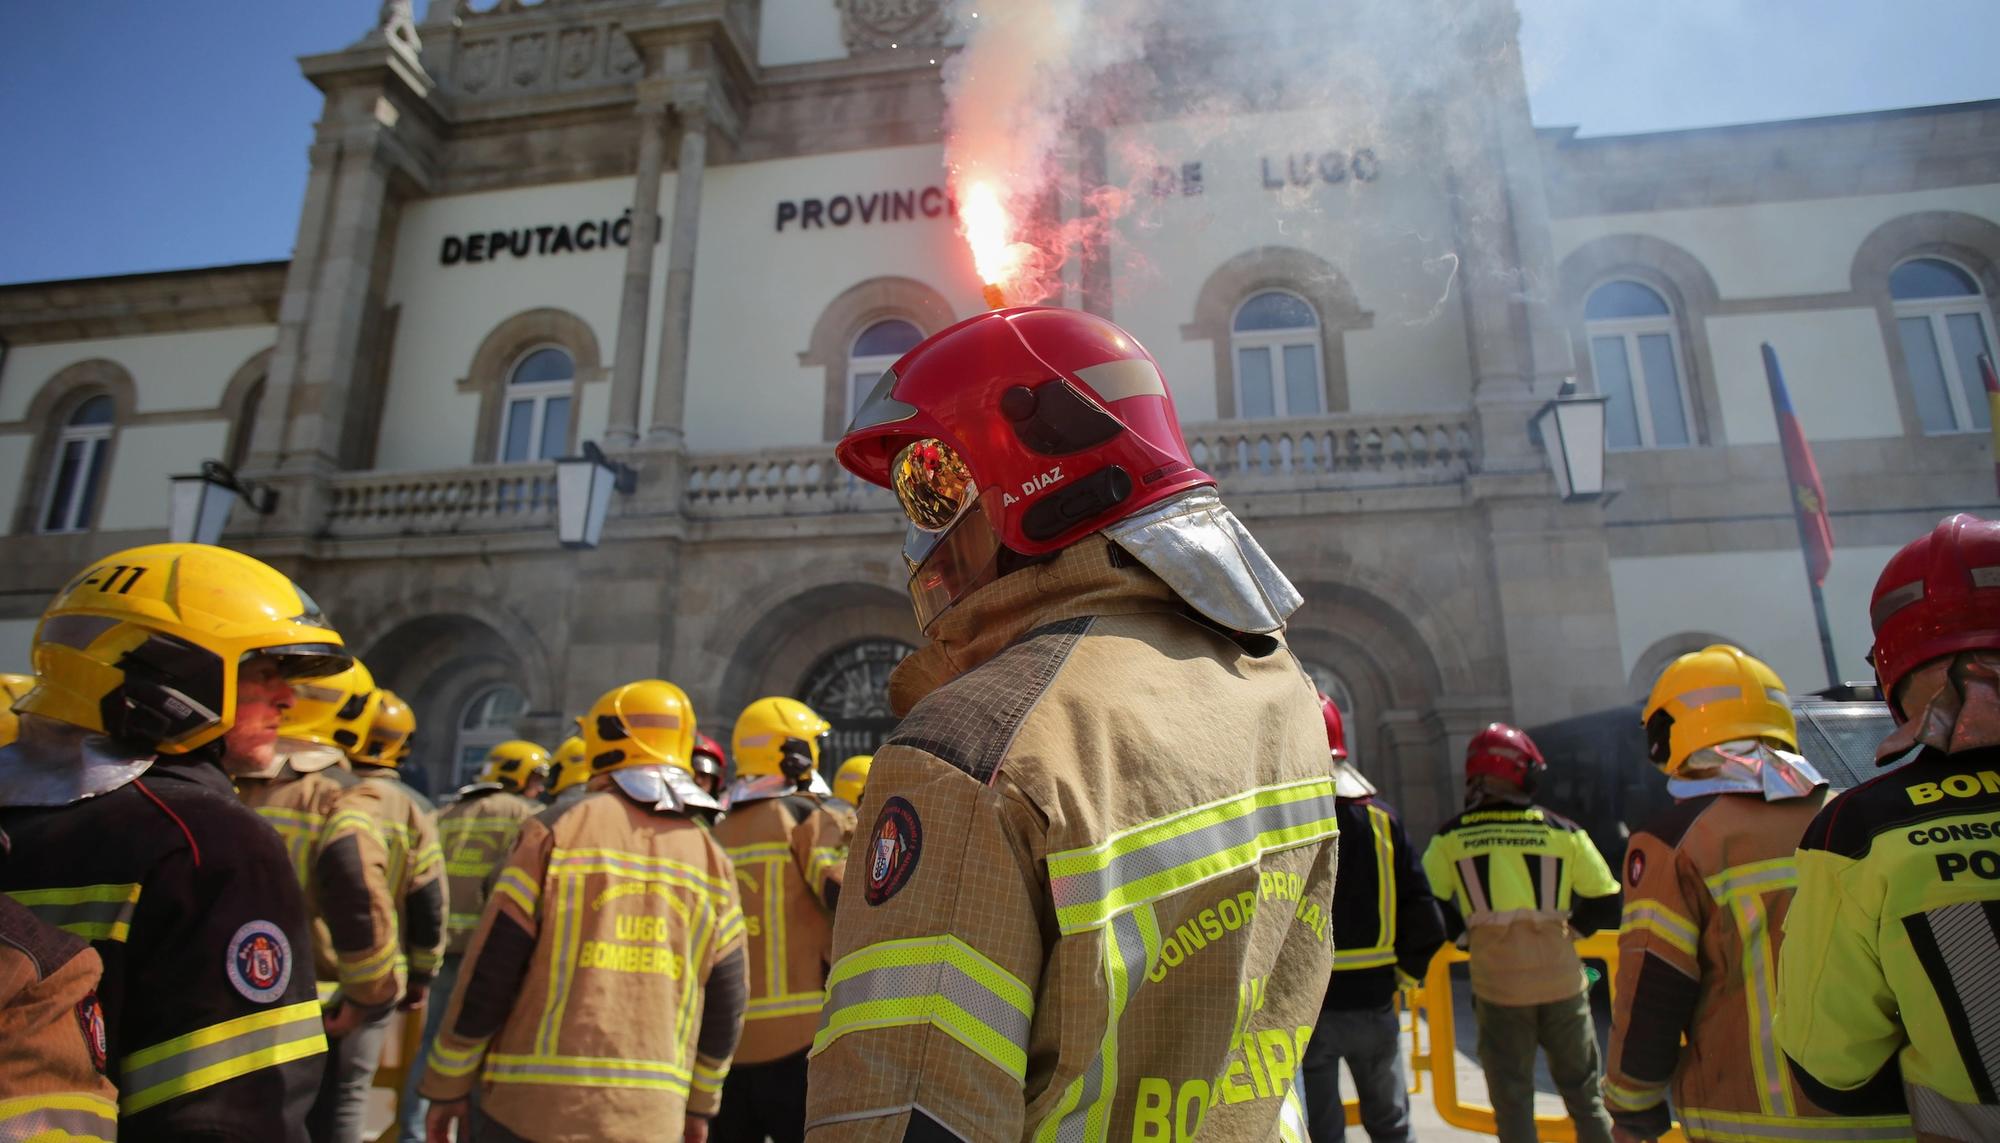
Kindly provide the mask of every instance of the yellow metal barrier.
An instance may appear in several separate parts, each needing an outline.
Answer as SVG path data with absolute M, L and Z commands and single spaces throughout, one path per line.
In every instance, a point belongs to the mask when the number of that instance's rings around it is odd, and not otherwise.
M 1420 1008 L 1411 1010 L 1413 1027 L 1420 1013 L 1427 1028 L 1430 1047 L 1426 1061 L 1421 1051 L 1414 1051 L 1413 1076 L 1421 1069 L 1431 1072 L 1434 1085 L 1434 1103 L 1441 1118 L 1454 1127 L 1490 1135 L 1497 1134 L 1497 1124 L 1492 1107 L 1459 1101 L 1455 1040 L 1455 1015 L 1450 966 L 1470 960 L 1466 952 L 1448 945 L 1432 960 L 1421 995 Z M 1575 942 L 1579 957 L 1604 962 L 1607 984 L 1615 986 L 1618 961 L 1617 932 L 1607 930 Z M 1566 1116 L 1536 1116 L 1537 1131 L 1541 1139 L 1569 1143 L 1576 1141 L 1575 1124 Z M 1683 1143 L 1684 1137 L 1677 1128 L 1660 1138 L 1668 1143 Z

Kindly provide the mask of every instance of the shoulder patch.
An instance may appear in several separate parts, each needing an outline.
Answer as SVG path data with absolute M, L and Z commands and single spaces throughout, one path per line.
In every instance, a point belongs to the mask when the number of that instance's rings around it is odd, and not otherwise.
M 239 994 L 256 1003 L 270 1003 L 282 996 L 289 982 L 293 966 L 292 952 L 288 939 L 278 926 L 268 921 L 252 920 L 239 927 L 229 942 L 225 962 L 225 969 L 231 984 Z
M 982 784 L 990 784 L 1021 726 L 1093 620 L 1085 615 L 1034 629 L 991 659 L 922 699 L 884 743 L 919 749 L 957 768 Z
M 1670 848 L 1676 848 L 1696 821 L 1721 795 L 1709 794 L 1679 802 L 1663 811 L 1640 827 L 1638 833 L 1651 835 Z
M 82 1038 L 94 1069 L 101 1075 L 106 1074 L 108 1062 L 108 1036 L 102 1009 L 96 993 L 92 991 L 76 1003 L 74 1011 Z
M 897 795 L 887 800 L 877 818 L 869 838 L 868 871 L 865 899 L 870 906 L 880 905 L 894 896 L 909 881 L 919 861 L 922 847 L 922 826 L 914 805 Z
M 1645 853 L 1641 848 L 1634 847 L 1629 850 L 1626 865 L 1626 881 L 1628 886 L 1637 887 L 1643 878 L 1647 862 Z

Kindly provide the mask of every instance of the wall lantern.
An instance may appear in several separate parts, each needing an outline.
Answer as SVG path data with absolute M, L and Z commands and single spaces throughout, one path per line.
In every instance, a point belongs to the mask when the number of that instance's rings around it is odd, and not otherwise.
M 1531 441 L 1543 447 L 1556 480 L 1560 497 L 1566 501 L 1584 501 L 1603 495 L 1607 397 L 1578 395 L 1574 381 L 1565 381 L 1556 398 L 1543 405 L 1530 419 L 1528 427 Z
M 637 473 L 627 465 L 610 460 L 594 442 L 584 442 L 581 456 L 556 458 L 557 529 L 559 541 L 564 548 L 590 549 L 598 546 L 613 491 L 628 495 L 636 489 Z
M 277 490 L 238 478 L 231 468 L 218 460 L 203 460 L 199 473 L 170 477 L 170 541 L 178 543 L 190 542 L 211 545 L 219 543 L 231 511 L 239 499 L 259 515 L 269 515 L 277 501 Z

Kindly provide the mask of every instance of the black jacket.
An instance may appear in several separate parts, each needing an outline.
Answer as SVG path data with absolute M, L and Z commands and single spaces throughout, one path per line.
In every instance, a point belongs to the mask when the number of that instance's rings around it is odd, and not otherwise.
M 1377 798 L 1340 799 L 1336 811 L 1341 831 L 1332 918 L 1336 962 L 1323 1008 L 1341 1010 L 1378 1008 L 1388 1004 L 1397 988 L 1397 969 L 1421 981 L 1434 954 L 1445 941 L 1444 921 L 1415 851 L 1394 811 Z

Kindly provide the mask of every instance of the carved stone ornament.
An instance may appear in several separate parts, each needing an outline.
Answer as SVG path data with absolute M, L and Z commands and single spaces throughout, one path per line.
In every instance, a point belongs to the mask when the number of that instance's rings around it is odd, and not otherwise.
M 582 78 L 592 70 L 597 54 L 598 28 L 571 28 L 562 32 L 559 39 L 558 56 L 560 75 L 567 80 L 574 81 Z
M 641 71 L 641 61 L 630 41 L 619 25 L 613 24 L 609 29 L 608 69 L 614 77 L 629 77 Z
M 500 49 L 497 41 L 489 40 L 464 45 L 459 57 L 459 82 L 466 92 L 479 92 L 489 87 L 497 76 Z
M 512 83 L 518 87 L 531 87 L 536 85 L 543 76 L 547 54 L 548 36 L 542 33 L 533 33 L 514 37 L 509 44 L 510 61 L 509 74 Z
M 842 16 L 844 41 L 849 52 L 855 54 L 890 50 L 893 44 L 896 48 L 933 47 L 943 43 L 949 22 L 942 0 L 836 0 Z

